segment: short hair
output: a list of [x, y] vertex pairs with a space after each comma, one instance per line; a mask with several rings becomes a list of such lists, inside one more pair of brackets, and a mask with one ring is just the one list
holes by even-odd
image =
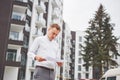
[[61, 31], [61, 29], [59, 25], [57, 24], [51, 24], [50, 26], [51, 28], [55, 28], [60, 31]]

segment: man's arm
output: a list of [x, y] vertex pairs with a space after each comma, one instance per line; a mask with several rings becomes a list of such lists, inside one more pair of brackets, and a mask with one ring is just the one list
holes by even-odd
[[41, 61], [46, 60], [40, 56], [39, 56], [36, 54], [39, 48], [40, 44], [39, 45], [40, 40], [39, 37], [35, 39], [33, 43], [30, 47], [29, 51], [28, 52], [28, 56], [34, 60], [35, 60]]
[[34, 59], [40, 62], [42, 61], [46, 61], [46, 59], [40, 56], [36, 55]]
[[57, 62], [56, 61], [57, 65], [61, 67], [63, 64], [63, 62]]

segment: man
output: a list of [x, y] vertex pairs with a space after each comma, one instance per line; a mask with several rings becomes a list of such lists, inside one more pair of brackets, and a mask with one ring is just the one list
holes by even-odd
[[[56, 40], [54, 40], [57, 35], [59, 34], [60, 30], [61, 30], [59, 25], [57, 24], [52, 24], [48, 29], [48, 31], [46, 35], [45, 36], [41, 36], [35, 39], [32, 45], [31, 47], [30, 45], [30, 50], [28, 52], [28, 56], [31, 57], [34, 61], [35, 59], [35, 63], [36, 67], [34, 73], [34, 80], [55, 80], [55, 69], [56, 65], [61, 66], [62, 66], [62, 62], [58, 62], [57, 59], [58, 59], [60, 54], [59, 55], [58, 44], [54, 41]], [[51, 58], [54, 60], [48, 59], [46, 58]]]

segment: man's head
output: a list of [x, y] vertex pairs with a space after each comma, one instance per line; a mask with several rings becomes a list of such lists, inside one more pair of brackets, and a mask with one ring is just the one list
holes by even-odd
[[59, 25], [57, 24], [52, 24], [48, 29], [47, 35], [50, 40], [52, 40], [58, 35], [61, 30]]

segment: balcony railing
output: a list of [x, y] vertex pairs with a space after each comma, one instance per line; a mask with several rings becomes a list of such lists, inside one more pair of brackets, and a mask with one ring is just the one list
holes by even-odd
[[53, 7], [59, 7], [59, 5], [60, 5], [58, 0], [54, 0], [52, 1]]
[[45, 27], [45, 19], [44, 19], [41, 17], [40, 19], [36, 21], [36, 25], [38, 28], [43, 27]]
[[40, 13], [45, 13], [46, 12], [46, 8], [44, 2], [41, 2], [40, 5], [36, 5], [37, 12]]
[[28, 1], [26, 0], [13, 0], [15, 1], [26, 2]]
[[59, 18], [60, 14], [59, 13], [59, 9], [57, 8], [55, 8], [52, 15], [54, 19], [55, 18]]

